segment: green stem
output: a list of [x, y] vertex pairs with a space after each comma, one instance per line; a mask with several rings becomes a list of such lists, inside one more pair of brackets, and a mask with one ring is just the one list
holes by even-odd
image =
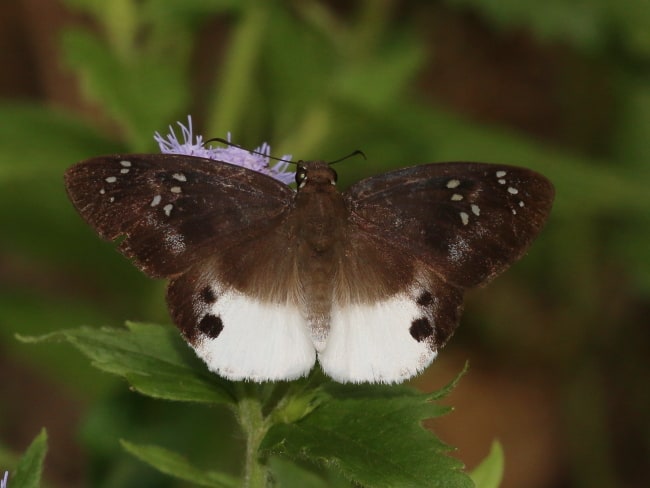
[[235, 133], [240, 130], [242, 117], [246, 114], [243, 109], [250, 98], [258, 62], [259, 54], [263, 45], [265, 29], [267, 25], [269, 9], [265, 1], [252, 1], [247, 4], [242, 13], [242, 18], [236, 26], [230, 41], [230, 47], [225, 61], [220, 73], [218, 86], [211, 96], [211, 106], [207, 113], [212, 117], [208, 122], [206, 133], [223, 136], [229, 131]]
[[246, 446], [244, 472], [243, 487], [250, 488], [265, 488], [268, 483], [268, 471], [266, 466], [259, 461], [259, 446], [270, 426], [269, 421], [263, 416], [262, 409], [262, 403], [259, 397], [251, 394], [245, 390], [247, 386], [243, 385], [241, 391], [244, 393], [239, 397], [237, 416], [239, 423], [246, 438]]

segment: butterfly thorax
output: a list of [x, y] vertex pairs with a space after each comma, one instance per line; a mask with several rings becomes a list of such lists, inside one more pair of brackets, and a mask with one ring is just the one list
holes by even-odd
[[334, 244], [340, 241], [347, 214], [345, 204], [342, 196], [336, 188], [336, 173], [323, 161], [311, 161], [301, 163], [297, 175], [298, 190], [295, 200], [295, 216], [298, 227], [298, 234], [301, 240], [308, 244], [313, 253], [322, 254], [331, 251]]

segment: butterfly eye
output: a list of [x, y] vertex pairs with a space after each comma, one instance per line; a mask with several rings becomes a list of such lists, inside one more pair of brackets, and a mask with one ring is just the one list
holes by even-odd
[[306, 179], [307, 175], [307, 170], [303, 167], [298, 167], [295, 178], [297, 186], [300, 188], [304, 183]]

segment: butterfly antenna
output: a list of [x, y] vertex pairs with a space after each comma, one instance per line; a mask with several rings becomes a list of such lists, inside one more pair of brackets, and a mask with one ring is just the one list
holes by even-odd
[[278, 161], [296, 165], [298, 162], [283, 159], [267, 154], [260, 152], [261, 151], [247, 149], [237, 144], [231, 142], [223, 138], [216, 137], [204, 141], [203, 146], [211, 142], [218, 142], [229, 146], [238, 148], [244, 150], [248, 152], [272, 159]]
[[366, 160], [367, 160], [367, 158], [364, 152], [360, 150], [356, 150], [351, 153], [339, 159], [327, 163], [328, 165], [332, 165], [339, 162], [343, 161], [347, 159], [355, 156], [360, 155]]

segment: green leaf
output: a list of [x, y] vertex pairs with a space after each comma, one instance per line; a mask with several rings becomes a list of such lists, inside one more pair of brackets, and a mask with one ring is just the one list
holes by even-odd
[[401, 96], [415, 77], [424, 60], [424, 54], [422, 48], [406, 35], [391, 37], [381, 52], [381, 56], [370, 56], [361, 62], [349, 63], [334, 80], [333, 90], [337, 96], [373, 111], [378, 111]]
[[349, 488], [351, 485], [348, 481], [340, 477], [333, 477], [331, 473], [322, 473], [330, 476], [320, 476], [316, 473], [308, 469], [293, 462], [277, 456], [272, 456], [268, 462], [273, 477], [274, 485], [280, 488]]
[[161, 399], [207, 403], [230, 403], [234, 402], [229, 382], [209, 372], [203, 364], [191, 351], [174, 329], [156, 325], [127, 322], [127, 329], [82, 327], [78, 329], [60, 331], [38, 337], [16, 336], [23, 342], [66, 341], [78, 348], [81, 352], [92, 360], [94, 366], [100, 369], [126, 378], [134, 389], [145, 395]]
[[273, 425], [262, 443], [261, 448], [269, 453], [337, 468], [349, 479], [368, 487], [402, 486], [407, 487], [472, 487], [472, 481], [460, 470], [464, 467], [461, 462], [448, 456], [450, 448], [422, 426], [422, 420], [437, 417], [448, 412], [449, 408], [431, 403], [439, 394], [424, 394], [405, 386], [349, 385], [332, 384], [325, 386], [331, 398], [323, 402], [316, 410], [296, 423]]
[[41, 477], [44, 459], [47, 449], [47, 434], [44, 428], [41, 431], [28, 448], [17, 464], [15, 473], [10, 480], [10, 484], [11, 488], [38, 488], [41, 484]]
[[[186, 59], [170, 49], [165, 57], [163, 52], [144, 53], [134, 48], [130, 50], [127, 58], [121, 57], [100, 39], [94, 35], [80, 29], [68, 29], [64, 31], [63, 50], [68, 63], [78, 72], [85, 94], [100, 105], [118, 122], [130, 141], [130, 148], [137, 151], [146, 150], [154, 146], [151, 131], [158, 128], [161, 121], [170, 120], [184, 109], [189, 96], [186, 81], [186, 70], [182, 60]], [[184, 46], [189, 42], [183, 36], [178, 43]]]
[[[27, 103], [4, 102], [0, 103], [0, 185], [4, 185], [3, 190], [17, 181], [42, 181], [50, 178], [58, 184], [61, 184], [61, 174], [65, 168], [75, 162], [94, 154], [120, 152], [124, 148], [100, 135], [97, 131], [87, 124], [63, 112]], [[35, 190], [30, 197], [39, 198]]]
[[182, 456], [176, 453], [155, 445], [138, 445], [121, 439], [121, 443], [124, 449], [142, 461], [148, 464], [161, 472], [171, 476], [203, 486], [219, 488], [227, 488], [236, 487], [241, 485], [241, 480], [232, 476], [226, 474], [213, 471], [205, 471], [193, 466]]
[[14, 285], [12, 290], [4, 289], [0, 293], [0, 341], [3, 345], [3, 353], [28, 362], [34, 368], [43, 372], [44, 377], [53, 378], [62, 383], [74, 384], [86, 399], [93, 399], [101, 392], [105, 391], [117, 382], [117, 378], [107, 375], [102, 375], [88, 366], [86, 359], [80, 355], [72, 354], [63, 348], [43, 347], [35, 351], [33, 346], [27, 346], [14, 340], [14, 334], [18, 332], [24, 335], [39, 335], [65, 328], [69, 323], [98, 322], [111, 320], [106, 314], [102, 314], [79, 300], [66, 300], [44, 293], [39, 294], [38, 290], [22, 291], [17, 290], [18, 285]]
[[498, 488], [503, 478], [504, 464], [504, 456], [502, 446], [496, 439], [492, 444], [489, 454], [470, 474], [470, 476], [474, 482], [477, 488]]

